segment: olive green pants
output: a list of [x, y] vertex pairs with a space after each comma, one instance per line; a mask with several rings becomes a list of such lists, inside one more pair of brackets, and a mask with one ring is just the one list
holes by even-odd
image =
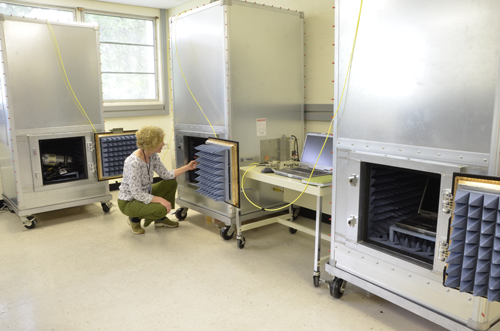
[[[167, 217], [167, 209], [162, 205], [158, 203], [152, 203], [146, 204], [136, 200], [126, 201], [118, 199], [118, 205], [121, 212], [125, 215], [130, 217], [134, 217], [148, 221], [153, 221]], [[173, 180], [163, 180], [152, 185], [152, 195], [161, 197], [170, 202], [173, 210], [175, 207], [175, 195], [177, 187], [177, 182], [174, 178]]]

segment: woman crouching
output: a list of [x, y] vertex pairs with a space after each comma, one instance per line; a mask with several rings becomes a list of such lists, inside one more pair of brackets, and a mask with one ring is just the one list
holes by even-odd
[[[175, 178], [189, 170], [194, 170], [198, 164], [194, 161], [176, 170], [167, 170], [161, 161], [158, 154], [164, 145], [165, 132], [160, 128], [153, 126], [145, 126], [136, 132], [137, 144], [138, 149], [129, 156], [124, 163], [123, 176], [118, 197], [118, 205], [121, 212], [129, 217], [128, 222], [134, 234], [142, 234], [146, 231], [140, 225], [141, 219], [145, 219], [143, 227], [147, 227], [154, 222], [156, 227], [177, 227], [180, 223], [168, 219], [167, 215], [175, 205], [175, 196], [177, 185]], [[155, 171], [163, 180], [152, 185]]]

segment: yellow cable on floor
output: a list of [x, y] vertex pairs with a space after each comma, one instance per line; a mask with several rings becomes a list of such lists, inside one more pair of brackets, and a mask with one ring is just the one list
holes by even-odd
[[340, 100], [339, 101], [338, 106], [331, 121], [326, 138], [321, 149], [307, 182], [303, 190], [299, 196], [293, 201], [287, 205], [280, 208], [270, 209], [266, 209], [259, 206], [252, 202], [248, 197], [244, 189], [245, 177], [247, 172], [253, 168], [257, 167], [257, 165], [248, 169], [244, 174], [242, 178], [242, 189], [243, 193], [249, 202], [254, 206], [265, 211], [276, 211], [284, 209], [290, 206], [298, 200], [304, 193], [308, 186], [318, 162], [321, 155], [328, 139], [329, 134], [332, 129], [334, 120], [336, 117], [342, 101], [345, 89], [349, 74], [350, 74], [353, 56], [357, 38], [358, 31], [362, 9], [363, 4], [363, 0], [361, 0], [360, 8], [358, 18], [356, 30], [349, 62], [348, 69], [346, 75]]
[[93, 129], [96, 134], [97, 132], [90, 119], [83, 108], [75, 94], [72, 88], [66, 73], [65, 69], [60, 52], [54, 32], [48, 20], [46, 20], [54, 47], [56, 51], [58, 58], [58, 62], [59, 68], [61, 72], [61, 76], [63, 77], [63, 81], [73, 101], [82, 114], [87, 118]]

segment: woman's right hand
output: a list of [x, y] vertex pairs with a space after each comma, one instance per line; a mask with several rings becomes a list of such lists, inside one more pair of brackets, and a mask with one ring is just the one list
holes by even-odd
[[171, 203], [165, 199], [161, 197], [154, 196], [152, 200], [152, 202], [157, 203], [159, 203], [167, 209], [167, 213], [170, 213], [172, 206], [171, 208]]

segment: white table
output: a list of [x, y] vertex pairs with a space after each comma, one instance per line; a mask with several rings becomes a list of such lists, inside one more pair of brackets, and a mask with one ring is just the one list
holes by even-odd
[[[315, 250], [314, 257], [313, 280], [315, 286], [318, 287], [320, 278], [320, 265], [322, 261], [327, 261], [330, 256], [320, 257], [321, 249], [320, 240], [331, 241], [331, 237], [321, 233], [321, 223], [323, 197], [333, 194], [331, 186], [321, 187], [310, 185], [306, 189], [304, 193], [316, 197], [316, 222], [315, 231], [293, 222], [293, 211], [289, 207], [289, 214], [281, 216], [269, 218], [264, 220], [242, 225], [238, 217], [236, 226], [237, 232], [237, 238], [244, 241], [241, 232], [271, 224], [278, 223], [311, 235], [315, 236]], [[241, 177], [246, 171], [245, 180], [250, 179], [282, 187], [286, 189], [297, 191], [297, 197], [303, 190], [306, 185], [297, 179], [289, 178], [271, 173], [262, 173], [262, 166], [252, 168], [252, 166], [246, 166], [240, 168]], [[242, 193], [241, 199], [246, 199]]]

